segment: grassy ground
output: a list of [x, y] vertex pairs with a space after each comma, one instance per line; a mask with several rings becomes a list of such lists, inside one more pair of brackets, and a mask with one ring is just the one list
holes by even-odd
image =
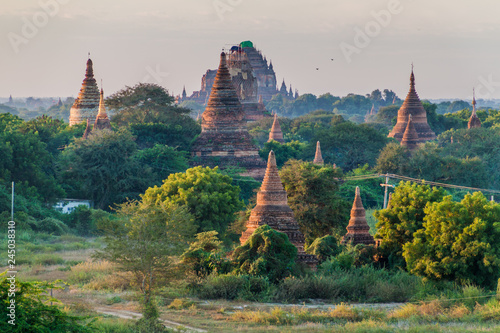
[[[161, 289], [161, 295], [158, 299], [162, 319], [212, 332], [437, 332], [500, 332], [500, 303], [495, 297], [482, 297], [486, 294], [472, 287], [463, 289], [460, 295], [461, 300], [447, 301], [457, 295], [443, 295], [433, 300], [411, 303], [363, 305], [331, 304], [327, 302], [309, 302], [303, 305], [258, 303], [239, 300], [231, 301], [218, 300], [208, 301], [189, 297], [183, 281]], [[98, 318], [95, 324], [98, 332], [132, 332], [133, 320], [119, 319], [121, 313], [140, 313], [136, 289], [130, 274], [116, 271], [115, 265], [105, 261], [95, 262], [90, 259], [92, 252], [101, 247], [100, 239], [71, 236], [53, 236], [42, 234], [34, 238], [24, 234], [24, 239], [19, 239], [16, 257], [20, 263], [17, 267], [19, 279], [53, 281], [59, 279], [67, 281], [69, 285], [63, 290], [54, 291], [54, 296], [62, 301], [61, 306], [73, 314], [94, 316]], [[98, 313], [104, 309], [113, 315]]]

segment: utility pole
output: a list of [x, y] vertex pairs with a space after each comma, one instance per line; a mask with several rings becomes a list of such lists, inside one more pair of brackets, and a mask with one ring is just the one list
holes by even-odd
[[385, 179], [385, 184], [379, 184], [383, 187], [385, 187], [384, 194], [384, 203], [383, 208], [385, 209], [387, 208], [388, 192], [388, 187], [394, 187], [394, 185], [388, 185], [389, 177], [387, 173]]

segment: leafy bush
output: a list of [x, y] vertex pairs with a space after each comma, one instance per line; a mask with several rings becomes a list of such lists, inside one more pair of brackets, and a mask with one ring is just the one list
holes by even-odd
[[254, 232], [244, 245], [235, 249], [233, 253], [233, 262], [236, 267], [236, 273], [267, 277], [273, 283], [278, 281], [291, 274], [294, 268], [297, 249], [289, 240], [286, 234], [276, 231], [267, 225], [263, 225], [255, 230]]
[[68, 226], [61, 221], [57, 219], [49, 217], [48, 217], [44, 219], [36, 222], [35, 225], [36, 231], [41, 232], [45, 232], [50, 234], [59, 235], [59, 236], [65, 234], [69, 232], [69, 230]]
[[301, 277], [294, 277], [283, 280], [278, 286], [275, 298], [280, 301], [293, 301], [310, 298], [329, 299], [347, 301], [380, 302], [400, 302], [409, 300], [422, 286], [421, 278], [412, 276], [405, 272], [395, 272], [382, 269], [377, 269], [367, 266], [368, 267], [353, 268], [349, 270], [338, 268], [328, 271], [321, 271], [316, 275]]
[[342, 250], [338, 243], [338, 241], [334, 236], [329, 235], [316, 239], [306, 250], [307, 253], [315, 255], [319, 260], [320, 264], [326, 260], [331, 257], [339, 254]]
[[211, 275], [200, 285], [195, 290], [195, 292], [198, 297], [205, 299], [228, 299], [226, 300], [238, 299], [257, 300], [262, 301], [267, 298], [271, 290], [271, 285], [268, 279], [264, 277], [241, 275], [224, 274], [222, 275]]
[[214, 230], [212, 231], [204, 232], [196, 234], [196, 241], [190, 244], [190, 246], [182, 255], [182, 263], [188, 267], [190, 271], [194, 273], [196, 277], [205, 278], [213, 272], [219, 274], [228, 273], [231, 269], [231, 264], [229, 260], [226, 260], [221, 252], [221, 246], [222, 242], [217, 238], [218, 232]]
[[4, 306], [0, 307], [0, 316], [4, 319], [0, 321], [0, 332], [70, 332], [79, 333], [96, 332], [89, 324], [83, 323], [84, 318], [69, 315], [56, 305], [48, 305], [47, 301], [57, 301], [49, 296], [49, 289], [61, 289], [61, 287], [52, 283], [33, 281], [35, 282], [22, 282], [15, 280], [16, 292], [13, 300], [15, 300], [15, 326], [8, 323], [7, 320], [10, 320], [10, 309], [8, 309], [8, 295], [10, 286], [10, 282], [3, 273], [0, 282], [0, 299], [4, 300]]

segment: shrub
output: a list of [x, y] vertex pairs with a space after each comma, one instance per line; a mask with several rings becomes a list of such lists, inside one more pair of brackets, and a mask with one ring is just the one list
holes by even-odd
[[211, 275], [200, 285], [196, 289], [197, 296], [204, 299], [225, 299], [230, 300], [240, 298], [250, 300], [262, 300], [266, 299], [270, 292], [271, 287], [268, 279], [262, 277], [258, 277], [246, 275], [237, 275], [225, 274], [223, 275]]
[[334, 236], [328, 235], [323, 237], [314, 239], [314, 241], [306, 250], [307, 253], [315, 255], [319, 260], [320, 263], [323, 262], [329, 258], [338, 255], [343, 249], [339, 247], [338, 240]]
[[42, 220], [36, 222], [35, 227], [36, 225], [36, 230], [39, 232], [44, 232], [55, 235], [59, 235], [59, 236], [69, 232], [69, 228], [61, 221], [54, 218], [49, 217]]
[[256, 229], [252, 235], [244, 245], [235, 249], [233, 255], [233, 262], [236, 267], [236, 272], [244, 274], [267, 277], [273, 283], [278, 281], [290, 275], [294, 268], [297, 249], [289, 240], [287, 235], [273, 229], [267, 224]]

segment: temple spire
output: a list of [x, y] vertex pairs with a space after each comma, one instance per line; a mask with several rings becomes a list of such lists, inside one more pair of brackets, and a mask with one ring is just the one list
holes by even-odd
[[369, 233], [369, 227], [366, 220], [366, 213], [361, 200], [360, 191], [359, 187], [357, 185], [355, 192], [355, 197], [351, 211], [351, 217], [348, 224], [347, 229], [347, 233], [342, 239], [342, 244], [352, 243], [353, 246], [359, 244], [372, 245], [376, 244], [373, 238]]
[[280, 143], [284, 143], [283, 135], [279, 122], [277, 115], [278, 114], [274, 114], [274, 119], [273, 123], [269, 136], [268, 142], [274, 140]]
[[323, 161], [320, 145], [320, 141], [317, 141], [315, 157], [313, 163], [319, 165], [323, 165], [324, 163], [324, 159]]
[[476, 108], [475, 91], [473, 87], [473, 94], [472, 107], [473, 107], [471, 116], [468, 122], [468, 129], [481, 127], [481, 122], [476, 113]]
[[105, 129], [112, 130], [111, 126], [110, 121], [107, 115], [105, 106], [103, 89], [102, 86], [102, 79], [101, 81], [100, 100], [98, 113], [96, 117], [94, 125], [93, 130], [101, 130]]

